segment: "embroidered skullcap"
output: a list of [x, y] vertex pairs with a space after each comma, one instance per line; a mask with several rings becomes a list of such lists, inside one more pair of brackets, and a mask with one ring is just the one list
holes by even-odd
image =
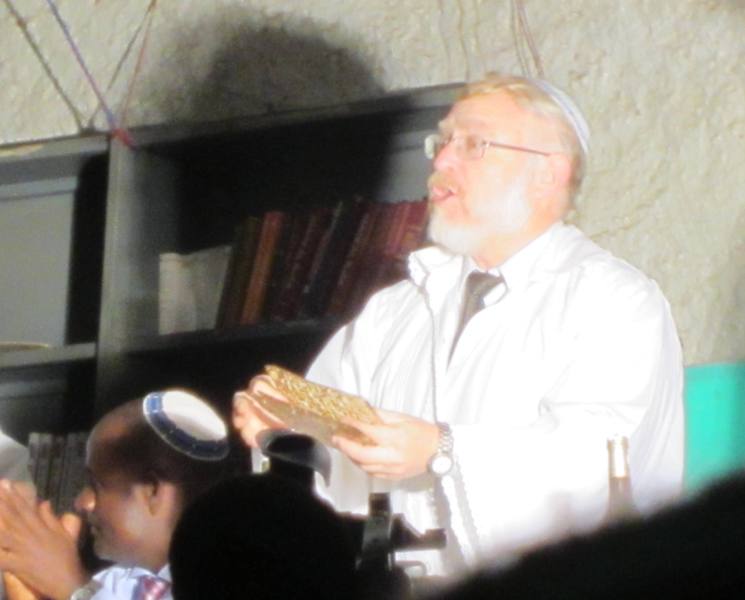
[[589, 127], [581, 111], [574, 101], [564, 92], [555, 86], [542, 79], [530, 78], [531, 82], [545, 93], [557, 104], [564, 114], [573, 129], [586, 157], [589, 150], [589, 138], [590, 136]]
[[201, 398], [182, 390], [166, 390], [147, 394], [143, 400], [143, 412], [145, 419], [162, 440], [179, 452], [199, 461], [217, 461], [226, 457], [229, 449], [226, 425], [214, 409]]

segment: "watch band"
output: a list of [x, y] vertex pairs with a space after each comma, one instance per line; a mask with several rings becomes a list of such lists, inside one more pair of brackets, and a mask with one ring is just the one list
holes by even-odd
[[441, 422], [436, 422], [439, 432], [438, 444], [436, 454], [446, 454], [451, 455], [453, 450], [454, 442], [451, 428], [447, 423]]
[[443, 477], [451, 471], [454, 463], [453, 452], [454, 441], [451, 429], [447, 423], [441, 422], [435, 422], [439, 430], [439, 435], [437, 449], [428, 462], [427, 468], [430, 473], [439, 478]]

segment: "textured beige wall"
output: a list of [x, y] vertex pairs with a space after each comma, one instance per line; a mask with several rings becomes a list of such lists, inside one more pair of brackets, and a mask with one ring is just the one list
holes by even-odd
[[[672, 303], [688, 363], [744, 359], [745, 353], [745, 211], [741, 197], [745, 185], [745, 67], [743, 63], [745, 12], [744, 0], [524, 0], [547, 77], [570, 91], [584, 109], [593, 129], [590, 174], [584, 188], [577, 221], [595, 239], [656, 278]], [[507, 0], [158, 0], [141, 75], [136, 81], [127, 113], [127, 125], [210, 119], [377, 96], [381, 92], [472, 79], [487, 70], [521, 71]], [[106, 129], [106, 123], [44, 0], [2, 0], [0, 6], [0, 143], [8, 144], [74, 134], [87, 127]], [[120, 113], [142, 39], [141, 26], [151, 0], [56, 0], [111, 106]]]

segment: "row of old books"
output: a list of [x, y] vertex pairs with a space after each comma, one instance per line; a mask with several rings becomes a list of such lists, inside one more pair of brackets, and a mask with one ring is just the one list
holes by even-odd
[[29, 473], [36, 488], [37, 498], [49, 500], [57, 513], [72, 511], [75, 498], [85, 484], [85, 461], [86, 445], [88, 432], [76, 432], [64, 434], [56, 434], [41, 432], [31, 432], [28, 439], [29, 461]]
[[355, 199], [330, 206], [321, 206], [299, 211], [272, 210], [260, 216], [248, 216], [238, 225], [235, 240], [229, 260], [217, 315], [217, 327], [230, 327], [274, 320], [281, 321], [331, 316], [344, 317], [354, 313], [372, 292], [405, 276], [406, 256], [423, 243], [427, 209], [426, 200], [406, 201], [391, 203], [371, 202]]

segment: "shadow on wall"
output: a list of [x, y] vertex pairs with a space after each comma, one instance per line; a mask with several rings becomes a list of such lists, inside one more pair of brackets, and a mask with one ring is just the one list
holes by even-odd
[[161, 121], [202, 121], [307, 107], [328, 106], [381, 95], [382, 90], [359, 55], [354, 55], [352, 38], [344, 41], [345, 46], [334, 45], [324, 40], [319, 25], [307, 19], [295, 19], [283, 22], [269, 20], [244, 7], [235, 6], [222, 8], [189, 27], [179, 26], [174, 38], [162, 41], [167, 51], [151, 55], [151, 60], [159, 65], [143, 83], [141, 96], [146, 103], [150, 97]]
[[[157, 103], [156, 111], [163, 122], [203, 122], [314, 107], [329, 107], [382, 95], [382, 90], [365, 64], [349, 49], [334, 46], [323, 40], [318, 26], [310, 21], [298, 20], [281, 25], [257, 23], [253, 12], [240, 7], [225, 7], [189, 29], [179, 28], [176, 39], [167, 42], [168, 52], [178, 56], [179, 73], [172, 72], [169, 56], [150, 55], [159, 65], [158, 73], [143, 81], [139, 93], [144, 100]], [[339, 118], [253, 131], [247, 136], [235, 131], [224, 134], [218, 153], [196, 142], [189, 149], [189, 167], [178, 173], [179, 201], [196, 211], [185, 227], [198, 223], [197, 231], [181, 231], [185, 239], [196, 240], [195, 247], [205, 247], [229, 238], [237, 214], [248, 211], [257, 214], [279, 206], [283, 209], [304, 208], [321, 203], [329, 205], [358, 196], [367, 199], [376, 199], [396, 118], [394, 115], [353, 120]], [[195, 51], [194, 44], [196, 34], [201, 42]], [[194, 64], [190, 70], [186, 64], [193, 58]]]

